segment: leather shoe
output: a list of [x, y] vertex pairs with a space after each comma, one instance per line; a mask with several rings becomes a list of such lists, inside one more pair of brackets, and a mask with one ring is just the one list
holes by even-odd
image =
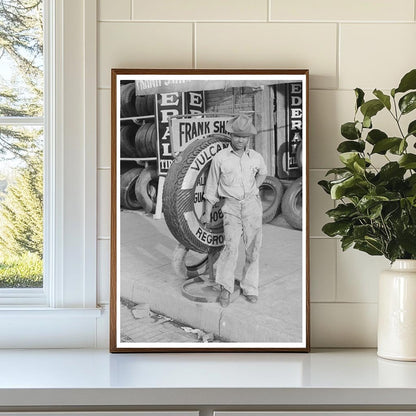
[[251, 303], [256, 303], [258, 299], [258, 296], [254, 295], [244, 295], [247, 301]]
[[225, 308], [226, 307], [230, 304], [230, 292], [224, 288], [222, 288], [221, 291], [219, 298], [219, 302], [221, 306]]

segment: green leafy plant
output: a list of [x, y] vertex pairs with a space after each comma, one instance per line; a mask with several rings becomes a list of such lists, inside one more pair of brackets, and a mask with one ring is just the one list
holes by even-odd
[[[351, 247], [373, 255], [382, 255], [392, 262], [398, 259], [416, 259], [416, 155], [413, 150], [416, 133], [416, 120], [406, 122], [405, 129], [402, 116], [409, 114], [416, 109], [416, 69], [413, 69], [402, 78], [397, 88], [393, 88], [389, 96], [376, 88], [373, 92], [374, 97], [366, 102], [364, 90], [355, 88], [356, 99], [354, 120], [343, 124], [341, 128], [341, 134], [346, 140], [340, 143], [337, 149], [342, 167], [329, 170], [326, 175], [335, 174], [335, 180], [323, 180], [318, 183], [334, 200], [338, 201], [337, 207], [326, 212], [333, 221], [324, 225], [322, 229], [325, 234], [331, 237], [340, 236], [343, 251]], [[396, 133], [390, 134], [373, 127], [373, 117], [381, 111], [387, 111], [395, 121]], [[380, 154], [386, 161], [382, 167], [374, 161]]]

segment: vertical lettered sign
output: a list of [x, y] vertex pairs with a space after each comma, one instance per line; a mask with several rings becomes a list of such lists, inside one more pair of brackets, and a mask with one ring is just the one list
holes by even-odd
[[299, 168], [297, 161], [296, 154], [298, 146], [302, 143], [302, 122], [303, 118], [302, 107], [302, 83], [291, 83], [288, 87], [288, 125], [289, 129], [288, 134], [288, 140], [287, 165], [289, 170], [295, 169]]
[[196, 115], [204, 113], [205, 109], [204, 91], [197, 92], [189, 91], [184, 93], [178, 92], [174, 92], [161, 94], [157, 94], [157, 104], [156, 119], [158, 143], [159, 176], [160, 175], [165, 177], [173, 161], [172, 149], [170, 140], [169, 121], [170, 117], [182, 114], [192, 114]]
[[205, 107], [204, 92], [202, 91], [197, 92], [189, 91], [185, 93], [185, 113], [188, 114], [192, 114], [197, 115], [205, 112]]
[[169, 117], [182, 114], [183, 110], [183, 94], [178, 92], [170, 92], [172, 93], [157, 94], [157, 103], [156, 120], [158, 143], [158, 163], [159, 175], [165, 176], [172, 163], [173, 159], [170, 141], [169, 122]]

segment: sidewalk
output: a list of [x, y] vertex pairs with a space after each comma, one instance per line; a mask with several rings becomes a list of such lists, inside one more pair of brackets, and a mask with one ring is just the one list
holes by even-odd
[[[301, 294], [302, 289], [301, 274], [301, 253], [302, 243], [301, 232], [269, 224], [263, 225], [263, 242], [260, 265], [259, 301], [255, 304], [249, 304], [242, 295], [225, 309], [216, 303], [200, 303], [189, 300], [182, 295], [181, 290], [185, 279], [175, 275], [171, 265], [172, 253], [177, 243], [169, 232], [164, 220], [156, 220], [142, 211], [122, 211], [120, 215], [121, 229], [120, 262], [121, 286], [121, 296], [138, 303], [148, 303], [151, 310], [171, 317], [182, 323], [216, 335], [225, 340], [236, 342], [300, 342], [302, 337]], [[241, 275], [244, 251], [240, 249], [240, 256], [237, 277]]]

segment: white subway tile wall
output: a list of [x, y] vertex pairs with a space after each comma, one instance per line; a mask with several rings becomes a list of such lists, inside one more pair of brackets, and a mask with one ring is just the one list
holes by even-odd
[[312, 302], [335, 302], [336, 298], [336, 281], [334, 277], [336, 274], [336, 257], [338, 241], [335, 239], [319, 238], [310, 239], [310, 298]]
[[131, 0], [116, 0], [118, 1], [110, 0], [100, 0], [98, 6], [98, 20], [130, 20], [131, 16], [131, 8], [132, 10]]
[[260, 20], [266, 22], [268, 17], [268, 0], [229, 0], [225, 1], [221, 0], [154, 0], [150, 1], [146, 0], [133, 0], [133, 19], [142, 21], [145, 20], [206, 21], [229, 21], [248, 20], [246, 21]]
[[109, 168], [99, 168], [97, 175], [98, 203], [98, 207], [97, 220], [98, 221], [97, 228], [98, 238], [110, 238], [110, 226], [111, 196], [111, 172]]
[[98, 91], [97, 108], [99, 120], [97, 128], [99, 139], [97, 145], [97, 163], [98, 167], [104, 167], [109, 168], [111, 165], [111, 93], [110, 89], [102, 89]]
[[[110, 68], [310, 68], [309, 174], [310, 194], [311, 317], [311, 341], [313, 347], [376, 347], [377, 317], [377, 274], [389, 265], [386, 260], [350, 250], [342, 253], [338, 240], [326, 237], [320, 229], [327, 219], [325, 212], [335, 205], [317, 184], [327, 169], [339, 165], [336, 148], [341, 139], [339, 125], [354, 118], [354, 87], [361, 87], [369, 96], [374, 88], [389, 90], [397, 85], [401, 75], [416, 66], [416, 47], [415, 0], [339, 0], [335, 2], [330, 0], [231, 0], [224, 2], [217, 0], [119, 0], [98, 0], [98, 132], [98, 258], [98, 294], [100, 303], [108, 303], [110, 218], [110, 187], [111, 143], [110, 120]], [[393, 123], [386, 114], [375, 119], [378, 128], [391, 130]]]
[[390, 0], [368, 0], [364, 1], [360, 0], [339, 1], [327, 0], [271, 0], [271, 20], [294, 20], [317, 21], [390, 21], [413, 21], [414, 0], [396, 0], [393, 2]]
[[286, 69], [299, 68], [310, 68], [310, 83], [312, 88], [336, 89], [337, 81], [337, 25], [330, 23], [316, 24], [290, 23], [201, 23], [196, 25], [196, 68], [282, 68]]

